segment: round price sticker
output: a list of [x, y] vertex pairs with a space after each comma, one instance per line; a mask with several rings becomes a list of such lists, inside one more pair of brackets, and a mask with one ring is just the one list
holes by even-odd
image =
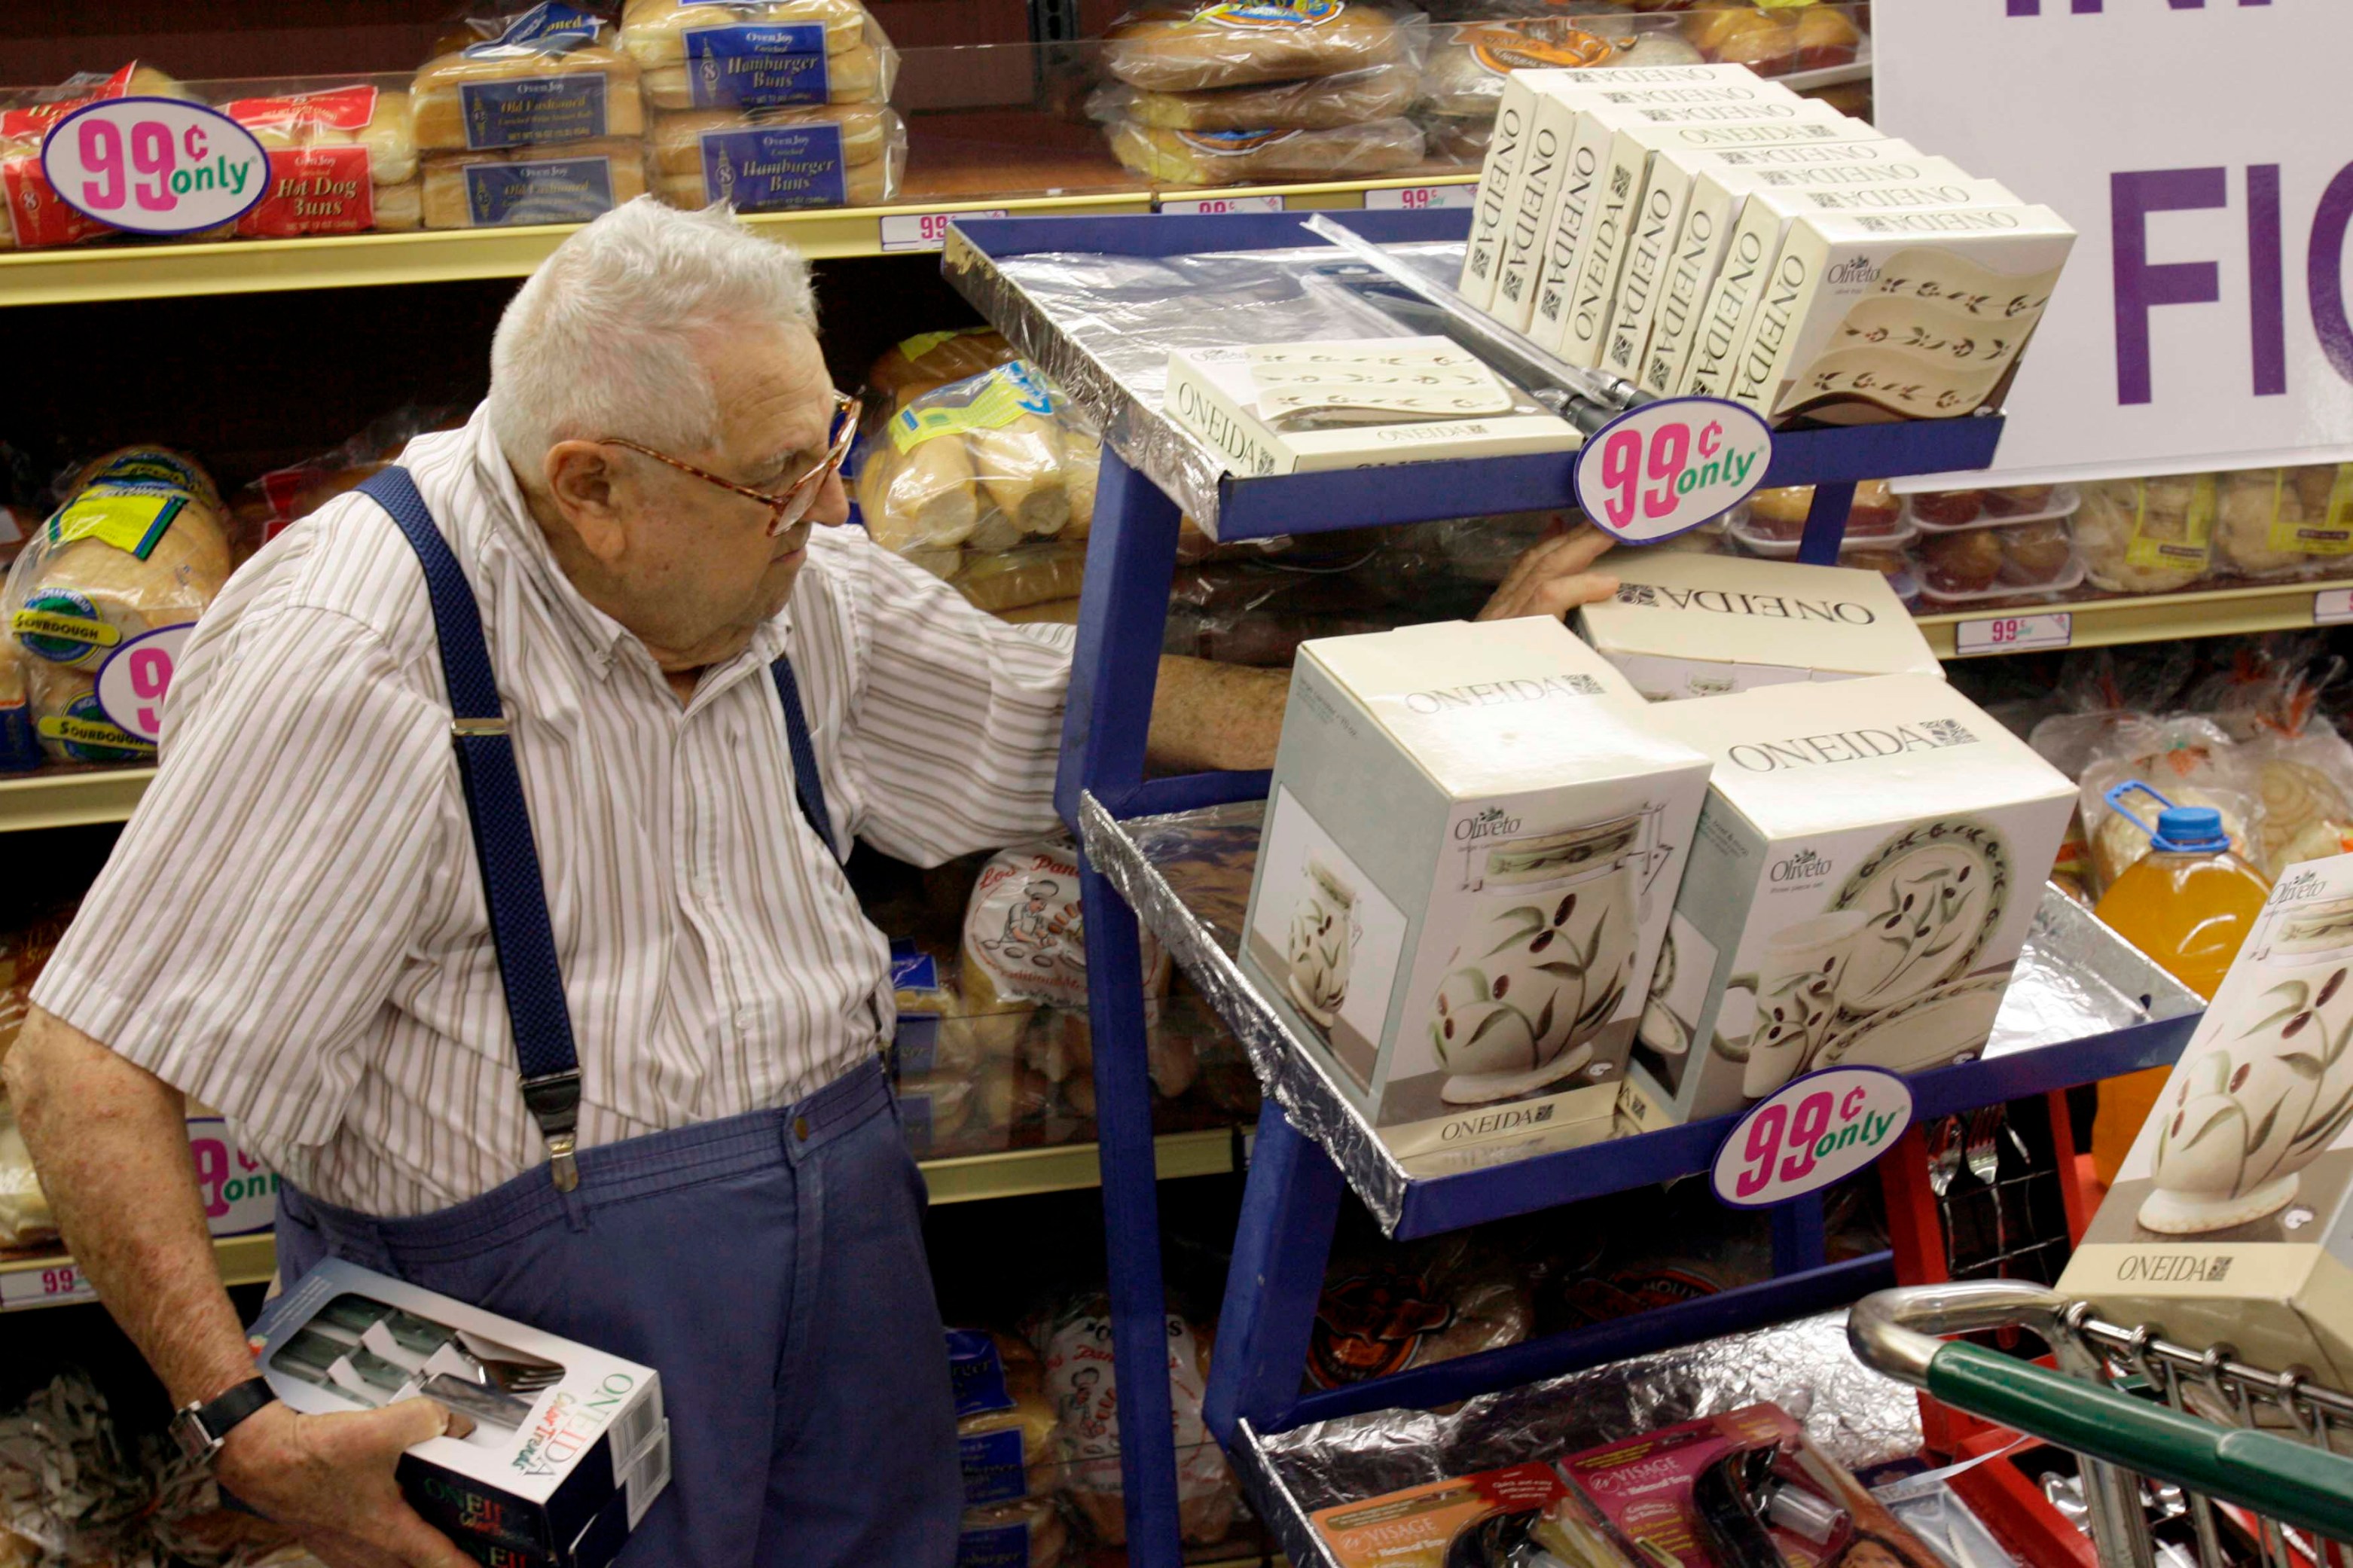
[[195, 628], [191, 622], [152, 630], [121, 644], [100, 668], [96, 680], [96, 696], [100, 710], [109, 721], [135, 739], [153, 744], [159, 742], [163, 705], [186, 639]]
[[1643, 404], [1620, 416], [1587, 439], [1575, 464], [1574, 484], [1578, 505], [1588, 517], [1621, 541], [1652, 542], [1683, 532], [1732, 509], [1761, 485], [1771, 457], [1770, 430], [1757, 414], [1739, 405], [1714, 398], [1672, 398]]
[[1751, 1108], [1734, 1128], [1717, 1153], [1711, 1174], [1717, 1199], [1736, 1207], [1763, 1207], [1818, 1191], [1856, 1172], [1893, 1148], [1913, 1119], [1913, 1099], [1905, 1079], [1889, 1071], [1869, 1068], [1831, 1068], [1793, 1080]]
[[229, 224], [263, 200], [270, 182], [268, 154], [253, 133], [224, 113], [172, 98], [130, 97], [95, 101], [58, 120], [42, 142], [42, 174], [63, 201], [87, 216], [121, 229], [145, 234], [182, 235]]

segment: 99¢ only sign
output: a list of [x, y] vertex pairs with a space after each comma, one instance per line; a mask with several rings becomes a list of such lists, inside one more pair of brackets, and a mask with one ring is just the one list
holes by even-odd
[[87, 216], [123, 230], [149, 235], [184, 235], [230, 224], [261, 201], [269, 189], [269, 156], [256, 137], [238, 122], [211, 109], [174, 99], [128, 97], [95, 101], [59, 120], [42, 142], [42, 174], [61, 199]]
[[1870, 1068], [1831, 1068], [1793, 1080], [1751, 1108], [1738, 1121], [1720, 1149], [1712, 1170], [1713, 1187], [1719, 1201], [1736, 1207], [1763, 1207], [1819, 1191], [1863, 1168], [1894, 1148], [1913, 1120], [1913, 1098], [1904, 1079], [1892, 1072]]
[[1587, 516], [1623, 542], [1648, 543], [1688, 531], [1734, 508], [1761, 484], [1770, 461], [1770, 430], [1757, 415], [1739, 404], [1711, 398], [1671, 398], [1642, 404], [1611, 420], [1585, 441], [1574, 469], [1574, 486], [1578, 505]]

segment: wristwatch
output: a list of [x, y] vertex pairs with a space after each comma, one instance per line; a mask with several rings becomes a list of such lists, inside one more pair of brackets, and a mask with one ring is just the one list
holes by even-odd
[[210, 1402], [194, 1402], [175, 1412], [169, 1424], [169, 1431], [184, 1456], [195, 1463], [206, 1464], [219, 1452], [229, 1431], [276, 1398], [266, 1380], [259, 1375], [237, 1384]]

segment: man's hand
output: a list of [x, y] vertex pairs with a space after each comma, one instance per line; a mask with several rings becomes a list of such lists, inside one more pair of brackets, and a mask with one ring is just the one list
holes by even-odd
[[305, 1547], [333, 1568], [472, 1568], [471, 1560], [413, 1510], [401, 1495], [394, 1475], [400, 1455], [409, 1447], [442, 1435], [462, 1436], [473, 1426], [470, 1418], [427, 1399], [413, 1397], [374, 1411], [325, 1415], [301, 1414], [274, 1402], [232, 1429], [216, 1462], [216, 1479], [236, 1499], [296, 1532]]
[[1614, 542], [1588, 521], [1580, 521], [1565, 531], [1537, 544], [1522, 555], [1477, 618], [1482, 621], [1538, 616], [1560, 617], [1577, 606], [1610, 597], [1620, 585], [1615, 576], [1588, 570]]

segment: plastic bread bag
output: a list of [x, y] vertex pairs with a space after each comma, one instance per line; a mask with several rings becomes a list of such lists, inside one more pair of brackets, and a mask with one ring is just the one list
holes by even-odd
[[884, 423], [881, 436], [863, 444], [856, 486], [861, 521], [876, 542], [955, 581], [983, 608], [999, 610], [1075, 594], [1075, 565], [1036, 593], [1002, 570], [984, 574], [997, 584], [971, 584], [961, 550], [987, 556], [1036, 540], [1082, 541], [1091, 526], [1100, 441], [1069, 400], [1034, 367], [1018, 360], [913, 396]]
[[1524, 1271], [1512, 1258], [1461, 1232], [1403, 1247], [1382, 1247], [1335, 1259], [1326, 1271], [1310, 1341], [1303, 1386], [1312, 1389], [1332, 1388], [1520, 1343], [1530, 1336], [1535, 1319], [1534, 1293]]
[[[1101, 1544], [1116, 1547], [1126, 1541], [1115, 1381], [1108, 1300], [1099, 1291], [1076, 1295], [1031, 1318], [1026, 1330], [1042, 1362], [1046, 1387], [1058, 1410], [1060, 1455], [1065, 1465], [1065, 1496]], [[1171, 1310], [1166, 1318], [1177, 1466], [1177, 1487], [1181, 1535], [1189, 1543], [1221, 1542], [1232, 1528], [1240, 1504], [1238, 1489], [1219, 1447], [1207, 1432], [1201, 1411], [1214, 1336], [1210, 1330]]]
[[59, 1233], [18, 1125], [4, 1101], [0, 1102], [0, 1247], [30, 1247], [57, 1241]]
[[545, 0], [517, 15], [470, 19], [417, 73], [411, 90], [414, 134], [420, 152], [473, 152], [642, 136], [645, 126], [638, 63], [619, 49], [611, 21], [586, 8]]
[[1261, 181], [1371, 177], [1410, 169], [1424, 161], [1425, 142], [1422, 132], [1412, 121], [1399, 118], [1323, 131], [1259, 130], [1187, 132], [1122, 123], [1106, 128], [1113, 153], [1124, 167], [1151, 181], [1173, 184], [1205, 185]]
[[2161, 717], [2130, 716], [2113, 727], [2081, 773], [2079, 805], [2086, 826], [2094, 894], [2102, 892], [2150, 847], [2147, 833], [2107, 805], [2105, 793], [2116, 784], [2135, 780], [2146, 784], [2177, 805], [2209, 805], [2219, 810], [2233, 852], [2259, 864], [2264, 823], [2260, 790], [2250, 762], [2220, 727], [2201, 716], [2178, 714]]
[[1620, 49], [1617, 42], [1580, 27], [1578, 18], [1551, 16], [1445, 24], [1434, 28], [1420, 79], [1423, 107], [1432, 114], [1492, 121], [1499, 104], [1505, 75], [1523, 68], [1586, 68], [1609, 64]]
[[2353, 551], [2353, 465], [2323, 465], [2234, 472], [2220, 476], [2214, 556], [2218, 570], [2253, 580], [2281, 580], [2347, 564], [2341, 558]]
[[[1095, 1113], [1092, 1035], [1087, 1010], [1040, 1006], [1031, 1017], [1021, 1044], [1021, 1061], [1044, 1081], [1057, 1087], [1076, 1114], [1091, 1119]], [[1198, 997], [1147, 998], [1145, 1005], [1147, 1071], [1155, 1093], [1164, 1100], [1180, 1099], [1198, 1080], [1202, 1045], [1216, 1038], [1221, 1027]]]
[[876, 205], [896, 195], [904, 168], [908, 138], [901, 117], [884, 106], [854, 104], [755, 110], [713, 109], [655, 114], [652, 144], [656, 190], [671, 205], [693, 209], [719, 202], [744, 213]]
[[1863, 36], [1852, 15], [1853, 5], [1813, 5], [1793, 10], [1786, 6], [1720, 6], [1693, 13], [1684, 21], [1684, 38], [1710, 63], [1740, 64], [1766, 77], [1852, 64], [1857, 58]]
[[635, 138], [610, 137], [563, 144], [427, 156], [421, 178], [422, 218], [424, 227], [440, 229], [586, 222], [649, 191], [644, 142]]
[[111, 73], [78, 73], [58, 86], [33, 95], [26, 100], [0, 108], [0, 198], [5, 198], [5, 219], [0, 222], [0, 249], [47, 247], [85, 242], [116, 234], [119, 230], [68, 205], [49, 184], [39, 155], [47, 132], [58, 121], [90, 102], [129, 96], [159, 97], [195, 100], [196, 95], [163, 71], [134, 61]]
[[900, 58], [879, 25], [857, 0], [629, 0], [622, 16], [619, 46], [640, 68], [642, 95], [656, 110], [725, 108], [757, 109], [829, 103], [887, 102], [895, 84]]
[[967, 1509], [961, 1522], [955, 1562], [962, 1568], [966, 1564], [1000, 1568], [1059, 1568], [1070, 1561], [1071, 1528], [1051, 1497], [1032, 1497]]
[[[1050, 839], [999, 851], [984, 864], [969, 895], [963, 926], [960, 989], [969, 1014], [986, 1015], [1005, 1007], [1043, 1005], [1082, 1011], [1087, 1004], [1083, 916], [1075, 854], [1067, 840]], [[1141, 938], [1145, 995], [1159, 997], [1167, 990], [1170, 960], [1157, 940], [1147, 931]]]
[[1208, 5], [1155, 5], [1131, 11], [1114, 20], [1103, 36], [1103, 64], [1113, 78], [1148, 92], [1184, 92], [1330, 76], [1399, 62], [1418, 67], [1427, 47], [1427, 23], [1417, 14], [1399, 14], [1355, 0], [1223, 0]]
[[1401, 61], [1335, 75], [1293, 81], [1179, 92], [1154, 92], [1114, 80], [1096, 89], [1086, 102], [1089, 117], [1105, 123], [1125, 122], [1184, 131], [1248, 131], [1266, 128], [1323, 130], [1397, 117], [1411, 108], [1420, 89], [1420, 79], [1412, 66]]
[[986, 373], [1017, 357], [1000, 332], [990, 327], [969, 327], [920, 333], [902, 341], [878, 357], [866, 374], [869, 413], [880, 422], [897, 413], [916, 395]]
[[470, 410], [461, 405], [407, 405], [387, 412], [330, 450], [261, 474], [238, 491], [231, 505], [233, 551], [242, 558], [334, 497], [352, 489], [398, 457], [410, 440], [421, 434], [457, 427], [464, 423]]
[[965, 1503], [970, 1508], [1007, 1502], [1050, 1490], [1055, 1477], [1054, 1437], [1059, 1411], [1045, 1391], [1043, 1368], [1034, 1350], [1016, 1334], [950, 1328], [946, 1337]]
[[421, 223], [421, 187], [417, 184], [419, 166], [408, 92], [364, 84], [276, 96], [237, 99], [220, 105], [221, 110], [251, 131], [269, 153], [269, 191], [261, 202], [237, 219], [236, 233], [248, 238], [417, 228]]
[[2211, 565], [2213, 531], [2219, 504], [2216, 477], [2208, 475], [2147, 479], [2108, 480], [2084, 484], [2076, 518], [2076, 544], [2094, 584], [2113, 592], [2148, 594], [2179, 591], [2209, 574]]

